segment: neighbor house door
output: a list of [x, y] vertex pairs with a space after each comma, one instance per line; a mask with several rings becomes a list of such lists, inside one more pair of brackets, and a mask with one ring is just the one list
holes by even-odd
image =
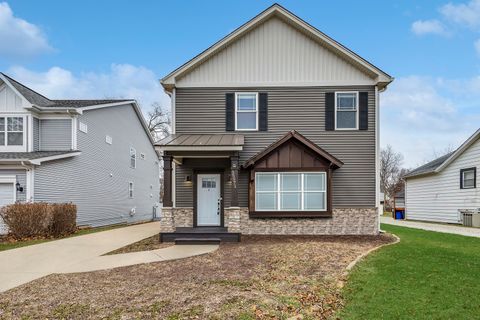
[[221, 174], [197, 174], [197, 226], [221, 226], [221, 200], [222, 202], [221, 193]]

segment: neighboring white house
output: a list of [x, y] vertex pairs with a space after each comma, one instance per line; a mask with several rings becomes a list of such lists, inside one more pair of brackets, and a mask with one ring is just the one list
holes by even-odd
[[405, 192], [406, 212], [406, 218], [412, 220], [419, 220], [449, 223], [460, 223], [459, 209], [467, 209], [472, 210], [480, 208], [480, 194], [476, 184], [477, 176], [477, 169], [480, 165], [480, 128], [455, 151], [426, 164], [410, 172], [405, 176], [406, 184]]

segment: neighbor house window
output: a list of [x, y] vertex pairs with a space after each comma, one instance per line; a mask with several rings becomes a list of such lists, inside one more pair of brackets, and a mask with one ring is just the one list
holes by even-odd
[[235, 125], [236, 130], [258, 130], [258, 93], [236, 93], [235, 98]]
[[24, 139], [24, 128], [23, 117], [0, 117], [0, 145], [5, 146], [22, 146]]
[[132, 168], [136, 168], [136, 149], [132, 147], [130, 149], [130, 167]]
[[467, 168], [469, 169], [464, 169], [460, 170], [460, 185], [461, 189], [465, 189], [476, 188], [476, 168]]
[[129, 198], [133, 198], [134, 196], [134, 186], [133, 182], [129, 182], [128, 187], [128, 192]]
[[255, 184], [255, 200], [256, 211], [326, 211], [327, 207], [326, 172], [298, 173], [269, 173], [256, 173]]
[[335, 115], [336, 123], [336, 129], [342, 130], [343, 129], [358, 129], [358, 92], [335, 92], [335, 103], [336, 117]]

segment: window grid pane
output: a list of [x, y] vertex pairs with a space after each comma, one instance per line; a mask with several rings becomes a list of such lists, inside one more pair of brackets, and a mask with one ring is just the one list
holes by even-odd
[[326, 211], [326, 172], [318, 172], [316, 173], [257, 173], [255, 181], [256, 191], [256, 210], [263, 211]]

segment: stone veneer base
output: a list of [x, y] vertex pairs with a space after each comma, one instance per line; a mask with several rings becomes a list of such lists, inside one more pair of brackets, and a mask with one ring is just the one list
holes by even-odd
[[[341, 208], [333, 209], [332, 218], [250, 218], [248, 212], [248, 208], [242, 207], [230, 207], [225, 209], [225, 217], [224, 226], [231, 232], [254, 235], [254, 234], [261, 235], [376, 235], [379, 233], [378, 226], [378, 214], [376, 208]], [[193, 227], [193, 208], [162, 208], [161, 228], [161, 232], [174, 232], [177, 227]]]

